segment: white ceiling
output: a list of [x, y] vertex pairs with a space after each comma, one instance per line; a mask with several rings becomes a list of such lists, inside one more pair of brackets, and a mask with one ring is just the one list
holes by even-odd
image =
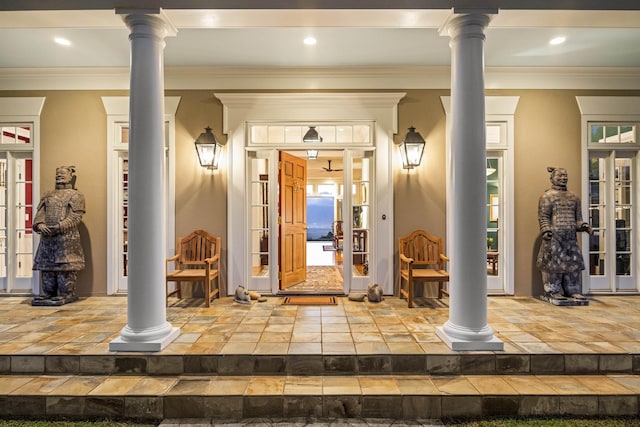
[[[167, 10], [166, 17], [178, 30], [176, 37], [166, 37], [165, 65], [170, 67], [193, 66], [301, 67], [445, 66], [450, 64], [449, 37], [441, 36], [439, 30], [450, 14], [445, 10]], [[495, 16], [486, 32], [485, 66], [493, 67], [640, 67], [640, 11], [511, 11], [502, 11]], [[89, 11], [0, 12], [0, 68], [99, 67], [127, 67], [129, 63], [129, 32], [113, 10]], [[558, 35], [566, 36], [566, 43], [556, 46], [549, 45], [549, 40]], [[71, 46], [60, 46], [53, 42], [54, 37], [65, 37], [71, 42]], [[305, 46], [302, 39], [311, 35], [318, 39], [315, 46]]]

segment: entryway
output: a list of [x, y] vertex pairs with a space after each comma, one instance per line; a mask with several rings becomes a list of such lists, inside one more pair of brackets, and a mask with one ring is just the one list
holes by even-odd
[[[341, 210], [343, 215], [341, 251], [336, 251], [336, 256], [342, 256], [343, 276], [343, 293], [366, 291], [368, 284], [376, 283], [383, 287], [385, 294], [393, 294], [393, 163], [399, 160], [391, 138], [397, 131], [397, 104], [405, 93], [299, 93], [273, 94], [225, 93], [216, 95], [224, 105], [224, 133], [229, 136], [224, 150], [227, 156], [221, 167], [228, 167], [228, 185], [227, 294], [232, 295], [238, 285], [265, 294], [279, 294], [282, 272], [280, 231], [279, 152], [294, 151], [308, 160], [307, 151], [338, 151], [342, 153], [343, 175]], [[323, 139], [317, 142], [303, 142], [304, 133], [313, 125]], [[320, 158], [320, 164], [328, 169], [327, 159]], [[332, 169], [338, 165], [332, 160]]]
[[[305, 253], [298, 256], [304, 256], [305, 278], [294, 283], [280, 283], [279, 293], [285, 295], [303, 294], [328, 295], [343, 295], [344, 293], [342, 225], [343, 190], [344, 184], [343, 150], [320, 150], [309, 153], [302, 151], [291, 151], [281, 152], [280, 156], [292, 157], [303, 163], [306, 174], [304, 197], [305, 203], [305, 235], [304, 239]], [[281, 217], [286, 218], [282, 213], [287, 202], [280, 204]], [[280, 194], [287, 194], [282, 189], [280, 185]], [[281, 228], [288, 222], [284, 219]], [[282, 253], [277, 259], [283, 259]], [[287, 245], [280, 245], [281, 249]]]

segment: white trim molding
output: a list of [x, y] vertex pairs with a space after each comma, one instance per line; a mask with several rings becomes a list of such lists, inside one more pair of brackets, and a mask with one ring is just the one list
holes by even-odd
[[[165, 67], [165, 90], [344, 90], [435, 89], [450, 89], [450, 66], [423, 66], [393, 67], [373, 67], [316, 68], [276, 67]], [[640, 68], [588, 67], [486, 67], [485, 72], [485, 89], [547, 89], [640, 90]], [[0, 90], [127, 90], [129, 86], [129, 69], [125, 67], [113, 67], [89, 68], [0, 68]]]

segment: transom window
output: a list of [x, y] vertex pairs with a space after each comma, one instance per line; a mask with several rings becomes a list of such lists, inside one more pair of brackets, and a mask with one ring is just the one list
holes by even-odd
[[319, 139], [318, 143], [327, 144], [364, 144], [368, 145], [372, 143], [372, 127], [369, 123], [363, 124], [325, 124], [317, 126], [313, 124], [305, 125], [275, 124], [250, 124], [249, 145], [258, 144], [299, 144], [303, 143], [303, 138], [311, 126], [318, 132]]

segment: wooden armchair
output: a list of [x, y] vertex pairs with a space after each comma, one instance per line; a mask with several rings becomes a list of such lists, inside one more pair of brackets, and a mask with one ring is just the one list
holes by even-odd
[[[167, 304], [169, 296], [176, 294], [181, 299], [181, 282], [187, 281], [192, 282], [204, 282], [205, 302], [206, 307], [209, 307], [211, 298], [219, 294], [219, 262], [221, 243], [220, 237], [214, 237], [203, 230], [197, 230], [178, 240], [176, 247], [176, 255], [166, 260], [166, 292]], [[169, 292], [169, 282], [175, 282], [176, 290]], [[175, 263], [173, 271], [169, 271], [171, 261]], [[216, 279], [216, 286], [212, 288], [212, 283]]]
[[409, 308], [413, 308], [413, 288], [414, 282], [438, 282], [438, 298], [441, 299], [443, 295], [450, 296], [446, 286], [449, 279], [449, 275], [445, 268], [445, 262], [449, 262], [449, 258], [442, 253], [442, 239], [434, 236], [423, 230], [416, 230], [407, 236], [399, 239], [400, 277], [400, 287], [399, 292], [401, 297], [407, 298]]

